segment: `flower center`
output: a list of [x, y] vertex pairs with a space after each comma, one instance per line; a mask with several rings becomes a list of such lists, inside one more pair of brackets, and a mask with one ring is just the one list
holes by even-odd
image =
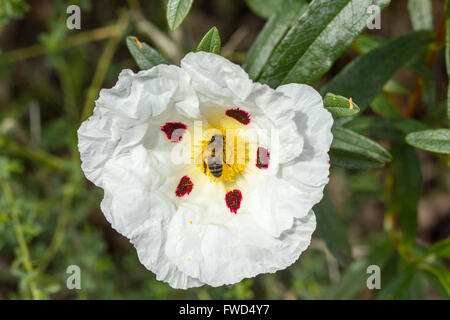
[[229, 133], [234, 131], [223, 128], [209, 128], [202, 137], [201, 142], [193, 146], [193, 158], [196, 159], [196, 166], [202, 170], [202, 173], [210, 177], [212, 183], [221, 181], [228, 182], [234, 182], [238, 175], [243, 173], [249, 160], [248, 144], [242, 136], [231, 134]]

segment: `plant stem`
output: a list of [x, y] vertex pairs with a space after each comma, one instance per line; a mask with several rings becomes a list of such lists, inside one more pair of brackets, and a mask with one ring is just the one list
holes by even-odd
[[71, 182], [68, 182], [63, 188], [63, 192], [62, 209], [58, 217], [57, 224], [55, 228], [54, 234], [49, 246], [46, 251], [46, 253], [42, 259], [39, 263], [39, 272], [44, 273], [52, 259], [58, 251], [62, 243], [64, 238], [65, 232], [68, 222], [68, 211], [69, 211], [73, 196], [73, 190]]
[[67, 113], [72, 123], [76, 123], [78, 120], [79, 112], [77, 109], [77, 105], [74, 90], [73, 91], [74, 86], [73, 81], [70, 75], [69, 70], [69, 66], [61, 55], [55, 58], [55, 67], [57, 71], [61, 84], [63, 94], [64, 104]]
[[94, 107], [94, 103], [102, 84], [109, 66], [119, 43], [122, 38], [123, 37], [128, 26], [129, 20], [128, 14], [124, 13], [120, 18], [118, 23], [116, 27], [118, 31], [116, 35], [108, 41], [99, 59], [92, 82], [88, 90], [81, 118], [81, 122], [82, 121], [86, 120], [92, 113]]
[[10, 140], [5, 137], [0, 137], [0, 151], [5, 150], [16, 155], [26, 158], [36, 163], [48, 166], [61, 172], [67, 172], [69, 169], [69, 163], [62, 159], [47, 153], [41, 150], [34, 150], [30, 148], [21, 145], [14, 141]]
[[[59, 44], [58, 49], [68, 48], [95, 41], [106, 39], [113, 37], [117, 37], [121, 31], [117, 25], [113, 25], [80, 33], [76, 35], [68, 37], [62, 42]], [[42, 55], [47, 53], [47, 49], [42, 44], [37, 44], [32, 46], [23, 48], [16, 49], [5, 53], [4, 56], [7, 62], [12, 63], [31, 58]]]
[[174, 62], [178, 63], [183, 55], [182, 49], [171, 39], [158, 29], [157, 27], [147, 20], [145, 18], [139, 10], [133, 9], [131, 15], [135, 23], [138, 30], [148, 36], [153, 42], [158, 50], [165, 54], [168, 58]]

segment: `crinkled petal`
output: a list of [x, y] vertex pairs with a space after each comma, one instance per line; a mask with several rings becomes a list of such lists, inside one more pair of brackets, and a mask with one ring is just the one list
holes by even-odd
[[82, 168], [87, 178], [97, 185], [102, 187], [102, 173], [105, 162], [114, 155], [125, 153], [131, 148], [142, 143], [144, 138], [159, 133], [159, 127], [160, 119], [175, 114], [179, 114], [184, 117], [199, 118], [198, 99], [190, 84], [190, 79], [186, 72], [175, 66], [160, 65], [149, 70], [142, 71], [136, 74], [129, 70], [123, 70], [119, 76], [119, 80], [112, 89], [102, 89], [94, 110], [94, 114], [82, 124], [78, 131], [78, 146], [82, 162]]
[[128, 238], [136, 247], [140, 261], [150, 270], [156, 274], [158, 280], [168, 282], [173, 288], [185, 288], [199, 286], [203, 283], [190, 277], [178, 269], [164, 254], [164, 249], [167, 238], [167, 228], [176, 210], [174, 205], [167, 197], [155, 190], [162, 183], [160, 174], [155, 169], [159, 164], [152, 154], [141, 146], [137, 146], [128, 153], [110, 160], [106, 164], [104, 170], [104, 188], [107, 195], [102, 203], [102, 208], [113, 228]]
[[284, 232], [277, 238], [272, 237], [257, 226], [252, 216], [244, 214], [236, 215], [225, 225], [201, 224], [202, 209], [194, 206], [181, 206], [170, 223], [165, 251], [170, 260], [174, 262], [180, 270], [193, 277], [212, 286], [217, 286], [236, 283], [245, 278], [253, 277], [261, 273], [272, 273], [278, 270], [284, 269], [296, 261], [301, 253], [307, 248], [316, 225], [314, 213], [312, 211], [303, 218], [294, 220], [292, 227]]
[[303, 139], [303, 148], [300, 156], [293, 161], [282, 166], [280, 173], [282, 179], [289, 182], [304, 194], [310, 196], [301, 196], [304, 200], [300, 202], [306, 202], [307, 211], [320, 201], [323, 195], [323, 189], [328, 182], [329, 170], [329, 157], [328, 152], [330, 148], [333, 137], [332, 138], [331, 128], [333, 124], [333, 119], [331, 115], [323, 106], [323, 102], [319, 93], [310, 86], [298, 84], [290, 84], [281, 86], [277, 89], [293, 99], [294, 103], [293, 108], [295, 111], [295, 121], [299, 132]]

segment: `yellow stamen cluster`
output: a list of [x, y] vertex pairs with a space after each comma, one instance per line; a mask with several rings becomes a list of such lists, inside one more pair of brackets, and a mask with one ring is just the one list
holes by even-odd
[[204, 167], [204, 160], [207, 164], [207, 157], [213, 154], [208, 147], [214, 134], [214, 130], [208, 130], [209, 134], [204, 135], [202, 138], [201, 143], [192, 146], [192, 158], [195, 162], [197, 167], [202, 170], [203, 173], [210, 177], [210, 182], [217, 182], [221, 181], [228, 182], [234, 182], [237, 175], [244, 171], [249, 160], [248, 144], [245, 139], [239, 136], [235, 136], [227, 139], [226, 134], [226, 129], [222, 128], [220, 129], [216, 129], [216, 133], [222, 134], [224, 138], [223, 163], [222, 176], [218, 177], [213, 176], [207, 165]]

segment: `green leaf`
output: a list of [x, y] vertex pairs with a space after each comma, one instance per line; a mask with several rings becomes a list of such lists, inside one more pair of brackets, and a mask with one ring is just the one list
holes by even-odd
[[379, 5], [382, 9], [389, 4], [390, 0], [314, 0], [299, 20], [297, 24], [289, 30], [286, 36], [276, 48], [259, 80], [273, 87], [283, 84], [295, 82], [309, 84], [313, 83], [329, 70], [334, 62], [351, 44], [358, 35], [366, 26], [370, 15], [367, 9], [372, 5]]
[[173, 31], [179, 27], [188, 14], [192, 6], [194, 0], [168, 0], [167, 5], [167, 20], [169, 28]]
[[[450, 79], [450, 1], [447, 1], [446, 4], [446, 51], [445, 49], [446, 60], [447, 74]], [[450, 81], [448, 86], [447, 103], [447, 118], [450, 125]]]
[[334, 119], [356, 115], [360, 110], [358, 106], [351, 100], [345, 97], [332, 94], [333, 93], [328, 93], [325, 97], [323, 102], [325, 107], [332, 115]]
[[436, 81], [434, 80], [426, 79], [422, 79], [422, 103], [429, 108], [433, 108], [434, 106], [438, 105], [437, 100], [437, 91], [436, 86], [437, 88]]
[[5, 27], [11, 19], [21, 19], [24, 15], [24, 14], [30, 10], [30, 5], [23, 0], [4, 0], [0, 2], [0, 35]]
[[323, 88], [322, 93], [331, 92], [345, 96], [351, 96], [354, 100], [358, 102], [362, 112], [380, 92], [388, 81], [395, 73], [400, 68], [413, 58], [417, 54], [427, 48], [428, 44], [432, 42], [432, 37], [430, 33], [425, 31], [417, 31], [400, 36], [370, 51], [366, 54], [357, 58], [350, 63], [335, 77]]
[[391, 156], [387, 150], [372, 140], [366, 137], [345, 128], [336, 126], [332, 128], [333, 140], [330, 152], [331, 164], [334, 165], [347, 168], [361, 169], [381, 167], [387, 162], [391, 161]]
[[211, 52], [216, 54], [220, 54], [221, 48], [221, 41], [218, 29], [214, 27], [207, 32], [200, 42], [196, 50], [196, 52], [201, 51]]
[[316, 204], [313, 210], [316, 214], [317, 224], [320, 236], [325, 242], [331, 253], [334, 255], [341, 266], [346, 266], [352, 258], [351, 247], [348, 238], [346, 228], [332, 202], [327, 192], [324, 192], [324, 195], [320, 203]]
[[408, 5], [409, 13], [412, 25], [414, 30], [433, 30], [433, 16], [431, 0], [408, 0]]
[[415, 272], [413, 276], [412, 280], [409, 286], [408, 287], [407, 292], [402, 292], [402, 295], [406, 298], [404, 299], [413, 300], [424, 300], [427, 298], [428, 288], [428, 282], [425, 275], [421, 272]]
[[[353, 298], [362, 288], [366, 286], [369, 275], [367, 272], [368, 265], [376, 264], [382, 269], [394, 252], [394, 248], [391, 242], [385, 241], [384, 243], [372, 249], [368, 256], [357, 259], [346, 268], [338, 282], [332, 285], [326, 292], [324, 298], [334, 300], [338, 299], [341, 300], [345, 300]], [[383, 275], [383, 269], [382, 271], [382, 277]]]
[[410, 293], [414, 278], [417, 270], [413, 266], [409, 266], [401, 271], [398, 276], [393, 279], [392, 281], [382, 288], [376, 299], [378, 300], [395, 299], [404, 299], [409, 298]]
[[405, 135], [409, 134], [409, 133], [421, 130], [425, 130], [427, 129], [427, 125], [417, 120], [409, 118], [398, 118], [390, 120], [389, 121], [393, 126], [399, 130]]
[[413, 119], [405, 118], [399, 118], [387, 119], [371, 116], [360, 116], [345, 124], [344, 127], [360, 134], [367, 134], [370, 138], [378, 140], [396, 141], [403, 142], [407, 134], [415, 131], [427, 129], [427, 126], [421, 122]]
[[353, 262], [345, 271], [337, 283], [327, 290], [325, 294], [325, 299], [330, 300], [345, 300], [350, 299], [356, 295], [365, 285], [367, 277], [370, 276], [366, 272], [367, 268], [370, 264], [364, 259], [358, 259]]
[[400, 140], [404, 139], [404, 135], [396, 128], [386, 119], [381, 118], [372, 116], [360, 116], [345, 124], [344, 125], [345, 128], [353, 131], [363, 135], [368, 135], [371, 139], [391, 141]]
[[389, 80], [383, 88], [384, 91], [386, 92], [398, 94], [408, 95], [411, 93], [411, 89], [396, 81], [392, 79], [390, 80]]
[[386, 39], [381, 37], [367, 34], [363, 34], [359, 36], [358, 36], [356, 40], [353, 42], [352, 47], [355, 50], [360, 54], [365, 54], [382, 45], [386, 43]]
[[401, 116], [400, 112], [395, 108], [384, 94], [379, 94], [371, 103], [371, 107], [374, 112], [381, 115], [386, 118], [397, 118]]
[[259, 76], [276, 46], [286, 33], [289, 28], [294, 24], [307, 7], [306, 1], [302, 0], [285, 0], [267, 22], [250, 49], [245, 60], [244, 67], [252, 79], [256, 80]]
[[411, 244], [414, 239], [417, 229], [418, 222], [417, 221], [418, 204], [422, 193], [422, 181], [421, 166], [417, 156], [412, 148], [402, 142], [392, 143], [391, 150], [393, 158], [390, 168], [389, 167], [392, 179], [390, 187], [388, 206], [390, 211], [399, 219], [400, 225], [406, 242]]
[[245, 1], [252, 11], [258, 15], [259, 16], [266, 19], [272, 16], [275, 11], [282, 5], [283, 0], [245, 0]]
[[149, 69], [157, 65], [162, 64], [169, 64], [169, 62], [160, 54], [154, 49], [145, 43], [140, 42], [136, 37], [132, 36], [128, 36], [126, 40], [127, 46], [130, 52], [140, 69], [143, 70]]
[[412, 71], [417, 75], [422, 77], [426, 79], [434, 80], [435, 79], [435, 75], [433, 69], [428, 66], [426, 62], [426, 55], [423, 51], [422, 53], [415, 57], [405, 65], [405, 67]]
[[450, 258], [450, 237], [446, 237], [448, 238], [442, 240], [435, 243], [427, 249], [427, 254], [429, 255], [433, 255], [439, 258]]
[[[381, 37], [370, 35], [360, 35], [355, 41], [351, 47], [361, 54], [365, 54], [374, 49], [388, 42], [388, 40]], [[405, 64], [405, 67], [412, 71], [417, 75], [429, 79], [435, 79], [434, 71], [427, 65], [425, 61], [426, 55], [422, 53], [422, 56], [415, 57], [410, 61]]]
[[407, 135], [406, 138], [407, 143], [417, 148], [436, 153], [450, 154], [450, 129], [436, 129], [432, 130], [428, 130], [413, 132]]
[[446, 266], [442, 266], [438, 264], [433, 264], [429, 263], [431, 264], [422, 264], [421, 268], [428, 276], [434, 278], [434, 279], [444, 290], [448, 297], [450, 294], [450, 272], [449, 272], [447, 267]]

